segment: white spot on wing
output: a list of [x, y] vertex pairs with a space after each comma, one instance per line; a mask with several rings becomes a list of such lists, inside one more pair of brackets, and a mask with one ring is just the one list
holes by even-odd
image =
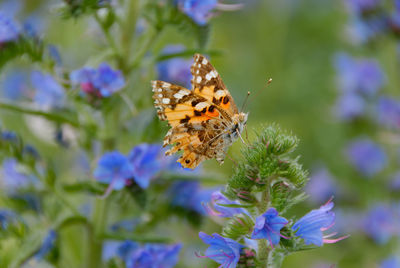
[[198, 83], [200, 83], [202, 79], [201, 76], [197, 76], [196, 81]]
[[207, 81], [211, 80], [213, 76], [212, 76], [211, 72], [209, 73], [207, 73], [206, 76], [205, 76]]
[[189, 95], [191, 93], [189, 91], [181, 89], [178, 93], [185, 96], [185, 95]]
[[161, 94], [159, 94], [158, 97], [161, 98], [164, 96]]
[[218, 90], [215, 94], [216, 99], [218, 99], [225, 96], [226, 95], [224, 91], [225, 90]]
[[162, 92], [162, 88], [160, 88], [159, 87], [158, 92]]
[[206, 65], [208, 62], [206, 58], [203, 58], [202, 63], [204, 65]]
[[179, 93], [175, 93], [174, 96], [176, 99], [180, 99], [185, 95], [183, 95], [178, 92]]
[[169, 104], [170, 103], [170, 99], [166, 98], [163, 98], [162, 100], [163, 104]]
[[202, 110], [208, 106], [209, 105], [205, 102], [202, 102], [198, 103], [195, 107], [195, 109], [199, 111]]

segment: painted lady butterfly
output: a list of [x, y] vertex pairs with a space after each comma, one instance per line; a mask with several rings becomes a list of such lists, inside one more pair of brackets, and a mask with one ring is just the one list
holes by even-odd
[[230, 94], [216, 70], [206, 58], [199, 54], [194, 54], [194, 62], [191, 67], [192, 79], [192, 90], [176, 85], [161, 81], [152, 81], [153, 97], [156, 109], [161, 120], [167, 120], [171, 127], [164, 139], [164, 146], [170, 144], [174, 146], [166, 152], [167, 156], [183, 149], [183, 154], [178, 160], [183, 167], [193, 169], [199, 165], [203, 160], [214, 158], [222, 165], [228, 148], [240, 135], [247, 120], [248, 114], [239, 112]]

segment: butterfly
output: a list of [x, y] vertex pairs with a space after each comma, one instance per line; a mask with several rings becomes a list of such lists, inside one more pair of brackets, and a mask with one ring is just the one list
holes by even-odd
[[165, 137], [163, 146], [172, 145], [170, 149], [166, 151], [166, 155], [170, 155], [183, 150], [182, 156], [177, 161], [185, 168], [195, 169], [203, 160], [215, 158], [222, 165], [226, 154], [229, 147], [240, 135], [247, 121], [248, 113], [239, 112], [232, 97], [215, 68], [212, 65], [207, 58], [199, 54], [195, 54], [193, 63], [191, 67], [192, 81], [191, 79], [192, 89], [190, 90], [177, 85], [162, 81], [152, 81], [152, 87], [154, 103], [159, 118], [168, 122], [171, 127]]

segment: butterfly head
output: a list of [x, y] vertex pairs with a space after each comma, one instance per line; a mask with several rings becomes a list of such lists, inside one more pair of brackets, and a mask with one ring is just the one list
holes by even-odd
[[242, 132], [247, 121], [248, 115], [249, 114], [241, 112], [237, 114], [236, 114], [232, 117], [233, 125], [231, 131], [231, 136], [235, 141], [239, 136], [241, 132]]

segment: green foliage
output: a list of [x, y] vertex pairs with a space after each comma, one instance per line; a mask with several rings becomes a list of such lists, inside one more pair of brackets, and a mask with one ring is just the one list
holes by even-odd
[[233, 175], [229, 181], [225, 191], [226, 196], [232, 199], [238, 198], [245, 202], [254, 204], [257, 202], [254, 193], [264, 191], [268, 188], [272, 187], [270, 191], [273, 198], [272, 203], [283, 205], [282, 200], [289, 197], [292, 191], [299, 189], [304, 186], [307, 179], [307, 173], [298, 162], [298, 157], [292, 159], [290, 156], [298, 144], [298, 139], [282, 130], [276, 125], [272, 125], [264, 128], [257, 138], [255, 142], [243, 149], [243, 160], [236, 167]]
[[65, 4], [66, 5], [59, 10], [64, 18], [79, 17], [83, 15], [91, 14], [100, 8], [108, 7], [107, 1], [93, 0], [64, 0]]
[[222, 235], [226, 237], [228, 237], [235, 240], [239, 240], [247, 235], [251, 232], [254, 226], [254, 223], [250, 216], [249, 216], [245, 214], [241, 214], [236, 216], [235, 216], [228, 221], [225, 225], [222, 231]]
[[165, 5], [158, 3], [152, 3], [147, 5], [143, 10], [143, 14], [149, 23], [158, 31], [159, 31], [164, 27], [168, 25], [175, 27], [183, 34], [195, 37], [198, 49], [204, 49], [209, 41], [210, 33], [210, 26], [206, 25], [202, 26], [197, 24], [189, 17], [183, 13], [174, 5]]

